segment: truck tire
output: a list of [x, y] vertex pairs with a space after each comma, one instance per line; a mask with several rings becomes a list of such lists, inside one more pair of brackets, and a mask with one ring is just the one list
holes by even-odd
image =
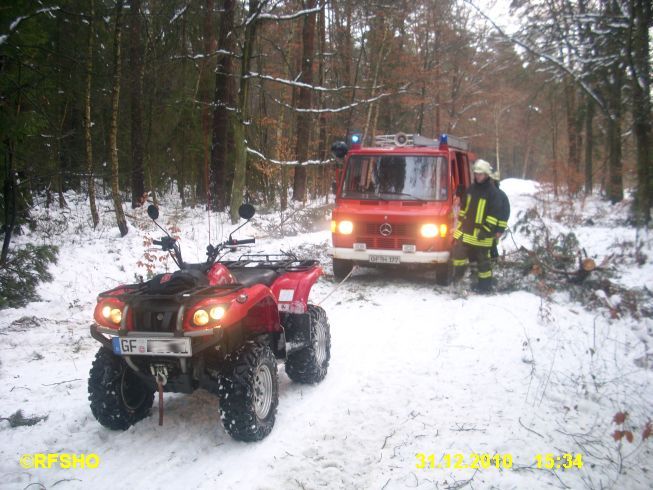
[[113, 430], [125, 430], [148, 415], [153, 403], [154, 390], [148, 387], [126, 363], [123, 359], [104, 348], [99, 348], [89, 374], [88, 388], [91, 410], [96, 419], [104, 426]]
[[308, 305], [309, 323], [308, 325], [311, 342], [310, 346], [298, 351], [291, 353], [286, 360], [285, 367], [286, 372], [290, 379], [296, 382], [307, 384], [312, 384], [317, 383], [323, 380], [327, 373], [330, 357], [330, 328], [325, 311], [320, 306]]
[[257, 441], [266, 437], [271, 431], [274, 425], [276, 412], [278, 404], [278, 379], [276, 358], [268, 345], [253, 341], [249, 341], [227, 357], [226, 372], [221, 381], [220, 396], [220, 414], [225, 429], [234, 439], [247, 442]]
[[437, 264], [435, 267], [436, 280], [436, 284], [443, 286], [447, 286], [451, 282], [452, 272], [452, 266], [449, 262], [442, 264]]
[[340, 280], [344, 279], [351, 271], [353, 267], [353, 263], [351, 261], [342, 259], [336, 259], [334, 258], [332, 262], [333, 268], [333, 272], [335, 277]]

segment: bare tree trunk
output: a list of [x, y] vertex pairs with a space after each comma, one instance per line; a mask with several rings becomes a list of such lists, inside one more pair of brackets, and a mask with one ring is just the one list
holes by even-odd
[[[189, 78], [187, 69], [188, 65], [188, 55], [189, 53], [187, 39], [187, 17], [184, 13], [181, 17], [181, 47], [180, 52], [181, 58], [181, 77], [183, 81]], [[186, 206], [185, 188], [186, 178], [187, 152], [182, 151], [179, 160], [177, 167], [177, 189], [180, 199], [182, 208]], [[187, 141], [187, 135], [188, 131], [187, 124], [182, 123], [179, 129], [179, 136], [182, 141]], [[185, 112], [182, 108], [182, 114]]]
[[[318, 20], [319, 54], [320, 52], [318, 74], [319, 72], [319, 85], [324, 87], [325, 81], [325, 73], [324, 58], [323, 54], [326, 49], [326, 15], [325, 0], [321, 0], [321, 5], [322, 9], [319, 15]], [[321, 112], [319, 116], [319, 136], [318, 153], [320, 161], [325, 161], [327, 157], [327, 118], [325, 112]], [[319, 171], [319, 194], [325, 197], [325, 202], [328, 203], [329, 195], [329, 180], [328, 173], [329, 169], [327, 165], [321, 165]], [[324, 97], [320, 93], [319, 100], [319, 106], [321, 110], [324, 105]]]
[[552, 155], [552, 176], [554, 196], [558, 197], [559, 177], [558, 146], [558, 122], [556, 100], [553, 91], [550, 95], [551, 117], [551, 133]]
[[595, 108], [595, 103], [593, 99], [589, 94], [586, 98], [585, 121], [585, 195], [591, 195], [593, 191], [593, 148], [594, 144], [593, 137], [593, 123]]
[[95, 31], [94, 26], [94, 19], [95, 15], [94, 6], [94, 0], [90, 0], [89, 32], [87, 50], [86, 77], [84, 118], [85, 126], [85, 140], [88, 180], [88, 187], [91, 215], [94, 229], [99, 224], [99, 217], [96, 204], [96, 197], [93, 154], [91, 126], [92, 128], [91, 112], [92, 80], [93, 60], [93, 51]]
[[500, 172], [500, 150], [501, 152], [500, 143], [500, 120], [502, 112], [500, 109], [495, 112], [494, 117], [494, 129], [495, 149], [496, 169]]
[[[0, 254], [0, 266], [4, 265], [7, 259], [11, 237], [15, 226], [17, 212], [16, 201], [16, 186], [14, 162], [14, 144], [8, 138], [4, 140], [5, 150], [5, 165], [6, 171], [3, 189], [4, 206], [4, 218], [5, 226], [2, 250]], [[17, 112], [20, 112], [20, 103], [19, 103]], [[20, 94], [18, 98], [20, 102]]]
[[237, 223], [239, 219], [238, 210], [243, 201], [243, 192], [245, 187], [247, 160], [247, 147], [245, 127], [248, 116], [247, 106], [249, 85], [248, 80], [249, 67], [256, 34], [259, 0], [249, 0], [249, 10], [245, 27], [239, 83], [238, 103], [237, 112], [233, 119], [233, 132], [235, 148], [234, 157], [234, 175], [232, 187], [230, 206], [230, 214], [232, 223]]
[[[60, 117], [55, 132], [57, 136], [55, 140], [54, 149], [54, 161], [56, 169], [53, 173], [54, 186], [57, 193], [59, 206], [62, 210], [66, 205], [65, 199], [63, 193], [64, 157], [63, 153], [64, 127], [67, 116], [68, 106], [68, 102], [64, 99], [57, 106], [60, 110]], [[57, 17], [56, 27], [55, 48], [55, 55], [58, 60], [63, 56], [61, 42], [62, 21], [61, 17]], [[57, 70], [56, 75], [56, 85], [59, 93], [63, 93], [65, 88], [62, 80], [63, 76], [63, 70]]]
[[220, 23], [219, 36], [217, 46], [221, 52], [217, 54], [217, 62], [215, 70], [215, 83], [213, 119], [213, 129], [211, 151], [211, 186], [213, 197], [213, 202], [217, 210], [224, 210], [228, 201], [228, 187], [226, 181], [227, 173], [229, 125], [229, 114], [228, 107], [234, 104], [231, 78], [233, 69], [233, 59], [232, 55], [235, 45], [234, 21], [236, 4], [235, 0], [224, 0]]
[[216, 49], [216, 40], [213, 27], [214, 0], [205, 0], [204, 33], [203, 31], [204, 51], [205, 56], [202, 61], [200, 83], [200, 99], [203, 105], [202, 112], [203, 155], [204, 155], [202, 171], [204, 177], [203, 181], [207, 207], [212, 208], [216, 207], [214, 203], [216, 196], [211, 194], [210, 170], [212, 129], [211, 96], [211, 92], [208, 80], [209, 63], [212, 58], [211, 55]]
[[653, 158], [650, 153], [653, 152], [651, 135], [652, 131], [651, 122], [651, 88], [650, 77], [651, 69], [649, 43], [649, 26], [653, 26], [653, 9], [649, 0], [630, 0], [631, 44], [629, 54], [632, 76], [634, 130], [637, 148], [637, 175], [638, 179], [634, 205], [634, 212], [637, 219], [647, 223], [651, 220], [650, 208], [653, 204]]
[[623, 73], [620, 61], [615, 61], [610, 68], [610, 77], [612, 81], [607, 98], [608, 102], [609, 112], [607, 119], [608, 166], [607, 198], [614, 204], [623, 200], [623, 171], [622, 156], [621, 133], [622, 111], [622, 102], [621, 93], [623, 85]]
[[114, 37], [114, 68], [112, 89], [111, 104], [112, 109], [111, 118], [109, 141], [111, 156], [112, 182], [112, 191], [117, 223], [121, 236], [125, 236], [128, 232], [127, 224], [122, 205], [119, 189], [119, 165], [117, 141], [120, 87], [121, 67], [121, 45], [122, 11], [123, 5], [122, 0], [118, 0], [116, 7], [116, 13]]
[[132, 197], [131, 203], [132, 209], [141, 206], [144, 202], [145, 186], [144, 182], [143, 157], [144, 152], [143, 145], [143, 105], [142, 101], [143, 93], [143, 44], [141, 36], [141, 0], [130, 0], [130, 14], [131, 18], [130, 39], [130, 88], [131, 110], [131, 162], [132, 166], [131, 173]]
[[578, 145], [578, 128], [577, 124], [578, 118], [578, 105], [576, 101], [576, 86], [570, 81], [565, 81], [565, 99], [567, 130], [568, 143], [567, 182], [567, 187], [570, 194], [575, 195], [578, 191], [578, 187], [577, 176], [580, 175], [580, 149]]
[[[298, 112], [297, 117], [297, 128], [296, 151], [297, 158], [300, 163], [295, 169], [293, 192], [293, 201], [305, 201], [307, 197], [307, 169], [301, 163], [308, 160], [310, 140], [311, 114], [306, 112]], [[312, 13], [304, 16], [302, 34], [302, 65], [299, 80], [305, 84], [313, 85], [313, 67], [316, 14]], [[302, 86], [299, 90], [298, 109], [311, 109], [312, 88]], [[304, 5], [304, 9], [313, 9], [317, 5], [317, 0], [307, 0]]]
[[621, 143], [621, 116], [616, 114], [607, 118], [607, 122], [608, 132], [607, 136], [608, 152], [608, 171], [607, 194], [609, 200], [614, 204], [623, 200], [623, 187], [622, 164], [621, 158], [622, 154]]
[[[373, 20], [377, 25], [377, 29], [374, 29], [374, 36], [376, 39], [376, 32], [379, 28], [383, 30], [383, 36], [378, 46], [373, 46], [371, 51], [377, 51], [377, 56], [372, 83], [372, 97], [376, 96], [376, 87], [378, 83], [380, 70], [381, 65], [385, 56], [385, 46], [388, 34], [388, 30], [385, 25], [385, 20], [382, 14]], [[374, 102], [369, 105], [365, 128], [364, 128], [362, 140], [364, 143], [369, 133], [371, 135], [370, 126], [373, 121], [373, 112], [379, 102]], [[374, 126], [374, 131], [377, 129]]]

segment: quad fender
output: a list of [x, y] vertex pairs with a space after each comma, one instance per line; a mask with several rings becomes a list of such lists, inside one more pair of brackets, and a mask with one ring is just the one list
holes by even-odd
[[244, 293], [247, 297], [245, 302], [234, 301], [228, 311], [226, 318], [228, 318], [230, 323], [240, 321], [243, 329], [253, 333], [267, 333], [282, 332], [277, 304], [274, 296], [269, 288], [261, 284], [257, 284], [253, 286], [239, 291], [241, 297]]
[[307, 310], [308, 298], [312, 287], [318, 279], [323, 273], [322, 267], [315, 267], [304, 271], [290, 271], [285, 273], [275, 280], [271, 287], [271, 290], [278, 303], [278, 310], [291, 313], [305, 313]]

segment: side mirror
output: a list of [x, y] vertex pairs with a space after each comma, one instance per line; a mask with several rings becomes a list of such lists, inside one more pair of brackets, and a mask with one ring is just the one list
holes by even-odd
[[255, 209], [253, 205], [249, 204], [243, 204], [239, 207], [238, 212], [240, 217], [246, 220], [248, 220], [252, 218], [255, 214]]
[[335, 158], [341, 159], [345, 157], [349, 149], [346, 143], [342, 141], [337, 141], [332, 144], [331, 149], [332, 154], [333, 154]]
[[153, 205], [149, 205], [147, 209], [147, 213], [149, 217], [153, 220], [154, 220], [158, 219], [159, 215], [159, 211], [157, 206]]
[[458, 197], [462, 197], [462, 196], [464, 192], [464, 188], [462, 184], [461, 184], [457, 186], [455, 194]]

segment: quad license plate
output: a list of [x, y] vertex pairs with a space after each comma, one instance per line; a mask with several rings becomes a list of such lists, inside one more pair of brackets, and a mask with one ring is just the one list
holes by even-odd
[[373, 255], [369, 255], [369, 263], [390, 264], [400, 264], [400, 256], [393, 256]]
[[141, 338], [117, 337], [113, 337], [112, 342], [113, 352], [117, 355], [137, 355], [160, 356], [177, 356], [188, 357], [192, 355], [191, 346], [191, 339], [187, 338], [163, 339]]

